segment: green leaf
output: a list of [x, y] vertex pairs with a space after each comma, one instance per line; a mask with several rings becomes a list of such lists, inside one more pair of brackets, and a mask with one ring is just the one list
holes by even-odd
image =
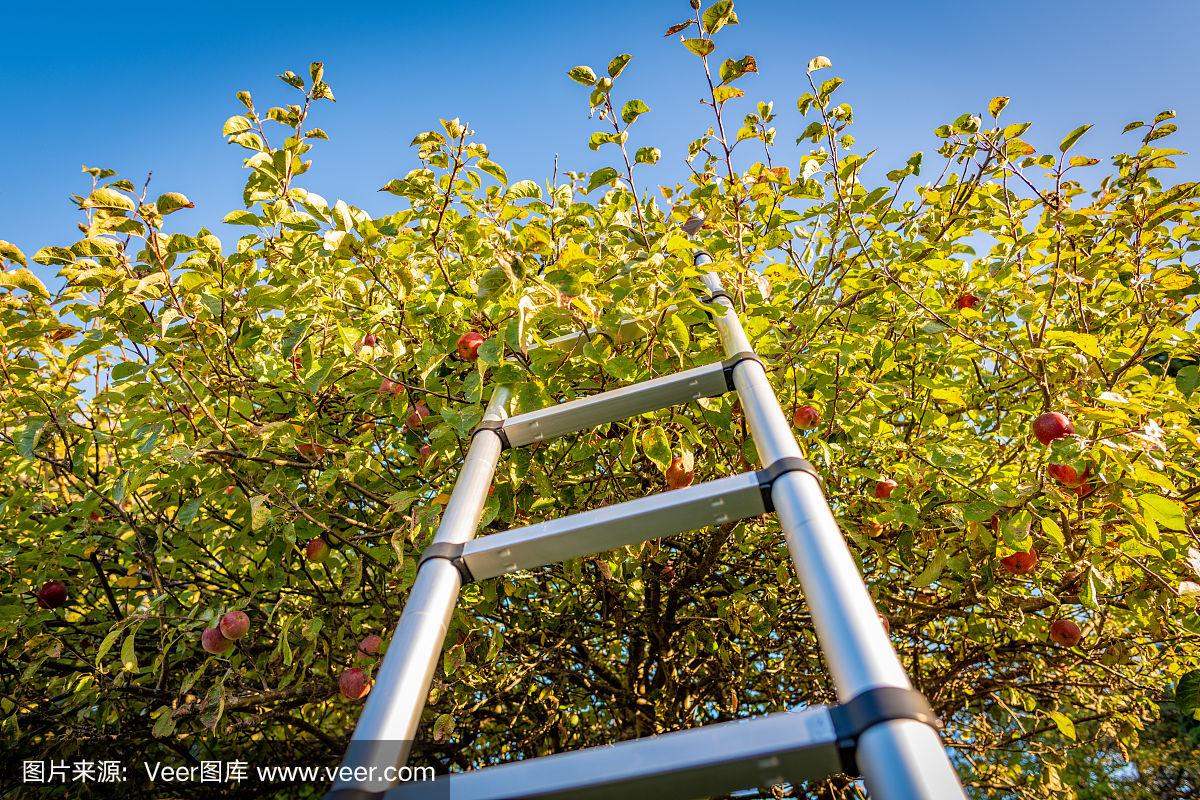
[[27, 421], [14, 437], [18, 453], [27, 459], [32, 460], [42, 431], [47, 423], [46, 419], [35, 418]]
[[135, 207], [134, 201], [121, 192], [108, 187], [98, 187], [82, 202], [82, 208], [87, 209], [118, 211], [132, 211]]
[[515, 199], [541, 199], [541, 190], [538, 184], [534, 180], [526, 179], [517, 182], [511, 185], [505, 194], [505, 198], [510, 200]]
[[947, 563], [948, 555], [944, 549], [938, 548], [935, 552], [932, 560], [923, 572], [912, 581], [912, 584], [917, 587], [924, 587], [929, 585], [935, 581], [943, 571]]
[[1101, 358], [1102, 354], [1098, 340], [1094, 335], [1075, 332], [1051, 330], [1046, 333], [1046, 339], [1053, 341], [1065, 341], [1075, 346], [1078, 350], [1086, 355], [1096, 358]]
[[807, 67], [807, 73], [811, 74], [813, 72], [832, 66], [830, 59], [824, 56], [817, 56], [811, 59]]
[[612, 79], [616, 79], [622, 72], [632, 58], [632, 54], [624, 53], [613, 58], [608, 65], [608, 74]]
[[108, 633], [101, 642], [97, 650], [95, 661], [98, 670], [102, 661], [107, 654], [115, 644], [123, 629], [120, 625]]
[[1200, 383], [1200, 369], [1195, 365], [1191, 365], [1180, 369], [1175, 378], [1176, 385], [1185, 398], [1189, 398]]
[[610, 183], [618, 178], [618, 173], [613, 167], [604, 167], [597, 170], [591, 174], [585, 193], [590, 193], [600, 186]]
[[1177, 502], [1156, 494], [1144, 494], [1137, 497], [1138, 501], [1147, 517], [1155, 521], [1160, 527], [1175, 530], [1187, 530], [1185, 510], [1182, 505]]
[[136, 672], [138, 668], [135, 645], [136, 627], [125, 637], [121, 648], [120, 657], [123, 669], [128, 672]]
[[195, 498], [182, 506], [179, 511], [174, 522], [180, 527], [187, 528], [195, 521], [202, 503], [202, 498]]
[[184, 194], [173, 192], [169, 192], [157, 197], [156, 206], [160, 214], [166, 215], [183, 208], [194, 208], [194, 204]]
[[1175, 704], [1182, 714], [1200, 720], [1200, 669], [1193, 669], [1180, 677], [1175, 689]]
[[222, 132], [222, 136], [232, 136], [252, 129], [252, 123], [246, 116], [236, 115], [228, 118], [223, 125]]
[[175, 729], [175, 720], [172, 714], [169, 706], [163, 706], [150, 733], [156, 738], [165, 738], [171, 735]]
[[569, 70], [567, 74], [571, 79], [583, 85], [590, 86], [596, 84], [597, 78], [593, 70], [589, 67], [581, 65]]
[[737, 19], [733, 9], [733, 0], [719, 0], [705, 11], [701, 19], [703, 30], [709, 34], [714, 34], [727, 24], [737, 24]]
[[1054, 711], [1047, 712], [1062, 735], [1073, 741], [1076, 739], [1076, 734], [1075, 727], [1071, 719], [1060, 712]]
[[0, 271], [0, 286], [10, 286], [24, 290], [35, 296], [45, 299], [49, 299], [49, 294], [44, 284], [28, 269], [23, 267], [15, 270]]
[[1069, 134], [1060, 142], [1059, 149], [1061, 153], [1065, 153], [1069, 151], [1080, 138], [1093, 126], [1090, 123], [1077, 128]]
[[0, 257], [11, 262], [16, 263], [22, 266], [27, 266], [26, 258], [22, 251], [15, 245], [5, 240], [0, 240]]
[[665, 431], [661, 426], [655, 425], [644, 431], [641, 437], [641, 448], [646, 457], [660, 468], [665, 471], [671, 462], [672, 456], [669, 440]]
[[500, 184], [504, 185], [508, 183], [508, 179], [507, 174], [503, 168], [494, 162], [487, 159], [480, 159], [476, 164], [477, 168], [496, 179]]
[[641, 115], [650, 111], [650, 107], [639, 99], [631, 99], [623, 105], [621, 117], [626, 124], [631, 124]]
[[270, 519], [271, 515], [270, 509], [267, 505], [267, 496], [259, 494], [250, 498], [251, 522], [251, 528], [256, 531], [261, 530], [267, 523]]
[[722, 63], [719, 72], [722, 83], [726, 84], [731, 83], [748, 73], [757, 73], [758, 69], [755, 57], [751, 55], [747, 55], [738, 60], [728, 59]]
[[989, 113], [993, 118], [997, 118], [1003, 110], [1008, 104], [1011, 99], [1007, 96], [998, 96], [993, 98], [989, 103], [988, 108]]
[[682, 43], [687, 49], [698, 56], [703, 57], [707, 56], [715, 49], [715, 45], [711, 40], [696, 38], [684, 38]]
[[636, 151], [635, 158], [635, 163], [642, 164], [657, 164], [661, 157], [661, 149], [653, 147], [641, 147]]

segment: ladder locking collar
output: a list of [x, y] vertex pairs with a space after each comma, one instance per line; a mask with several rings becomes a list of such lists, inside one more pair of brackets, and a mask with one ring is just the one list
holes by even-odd
[[435, 559], [441, 559], [447, 561], [456, 568], [460, 575], [462, 584], [468, 584], [473, 582], [474, 578], [463, 558], [464, 545], [461, 543], [433, 542], [423, 552], [417, 566], [418, 572], [426, 562]]
[[737, 366], [742, 363], [748, 361], [753, 361], [759, 363], [765, 370], [765, 366], [757, 354], [752, 351], [741, 351], [726, 359], [722, 362], [723, 372], [727, 388], [730, 392], [736, 389], [734, 382], [734, 372]]
[[759, 489], [762, 495], [762, 502], [766, 513], [773, 513], [775, 509], [772, 498], [772, 490], [774, 482], [784, 474], [797, 471], [805, 472], [816, 478], [820, 483], [820, 477], [812, 464], [803, 458], [795, 457], [784, 457], [774, 462], [765, 468], [756, 471]]
[[478, 424], [472, 434], [472, 438], [481, 431], [491, 431], [500, 439], [501, 445], [501, 449], [505, 450], [510, 448], [510, 443], [507, 435], [504, 429], [504, 420], [489, 420], [485, 419]]
[[719, 298], [723, 298], [732, 305], [733, 303], [733, 299], [727, 292], [722, 289], [714, 292], [704, 298], [704, 303], [709, 304], [715, 303]]
[[927, 725], [938, 731], [940, 723], [924, 696], [919, 691], [897, 687], [877, 687], [860, 693], [845, 703], [830, 707], [839, 752], [845, 774], [857, 776], [861, 774], [856, 759], [857, 743], [864, 732], [878, 724], [895, 720], [913, 720]]

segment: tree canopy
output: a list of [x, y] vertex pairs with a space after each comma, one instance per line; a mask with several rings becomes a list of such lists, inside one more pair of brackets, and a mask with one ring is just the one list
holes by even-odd
[[[362, 706], [338, 691], [346, 670], [377, 668], [367, 635], [388, 638], [492, 388], [513, 385], [513, 414], [720, 359], [692, 250], [711, 252], [787, 411], [797, 411], [797, 438], [815, 466], [905, 666], [945, 723], [944, 735], [970, 793], [982, 797], [1074, 797], [1080, 774], [1111, 775], [1131, 758], [1161, 772], [1196, 746], [1175, 733], [1200, 707], [1200, 560], [1197, 413], [1197, 183], [1173, 183], [1172, 112], [1127, 125], [1129, 151], [1104, 160], [1087, 153], [1086, 124], [1042, 152], [1025, 139], [1030, 123], [1004, 120], [1005, 96], [936, 128], [936, 150], [882, 167], [852, 134], [853, 110], [828, 58], [811, 59], [794, 112], [752, 99], [755, 56], [723, 49], [720, 30], [738, 22], [731, 2], [720, 0], [667, 30], [696, 56], [693, 77], [713, 120], [687, 148], [687, 180], [659, 185], [661, 149], [639, 139], [638, 119], [653, 110], [621, 91], [631, 55], [568, 70], [597, 126], [588, 144], [611, 157], [611, 167], [513, 182], [466, 123], [450, 119], [414, 138], [415, 168], [383, 186], [395, 209], [379, 217], [304, 189], [321, 104], [335, 100], [321, 65], [281, 75], [288, 101], [265, 108], [243, 91], [221, 134], [244, 154], [245, 195], [223, 222], [245, 230], [234, 242], [187, 228], [189, 199], [89, 167], [78, 240], [30, 256], [63, 278], [51, 294], [14, 245], [0, 241], [0, 470], [0, 725], [8, 759], [84, 746], [185, 759], [199, 746], [280, 759], [306, 749], [336, 761]], [[777, 523], [770, 515], [467, 586], [452, 624], [413, 761], [458, 770], [834, 699]], [[503, 455], [480, 535], [662, 491], [675, 456], [705, 481], [758, 466], [734, 394], [636, 418]], [[202, 649], [202, 633], [238, 609], [249, 617], [249, 631], [217, 655]], [[572, 354], [532, 347], [549, 337], [594, 326], [600, 333]], [[1044, 413], [1064, 414], [1071, 430], [1042, 444], [1032, 422]], [[646, 337], [629, 343], [610, 335], [625, 318], [647, 318]], [[473, 330], [485, 339], [474, 356], [457, 354], [458, 338]], [[849, 798], [862, 789], [838, 780], [820, 791]]]

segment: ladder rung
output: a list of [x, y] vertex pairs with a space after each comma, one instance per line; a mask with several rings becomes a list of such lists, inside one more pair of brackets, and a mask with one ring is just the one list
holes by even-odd
[[[554, 349], [571, 353], [581, 344], [597, 338], [604, 338], [615, 344], [622, 344], [638, 340], [645, 337], [663, 314], [676, 310], [673, 305], [652, 317], [633, 318], [620, 321], [614, 330], [602, 332], [600, 328], [594, 327], [546, 340], [541, 346], [542, 349]], [[531, 346], [530, 351], [538, 348]]]
[[759, 515], [765, 512], [758, 474], [750, 472], [658, 494], [557, 519], [482, 537], [466, 543], [461, 556], [471, 574], [478, 579], [569, 560], [664, 536]]
[[385, 800], [428, 800], [450, 797], [456, 800], [499, 800], [503, 798], [571, 798], [591, 800], [653, 797], [662, 800], [709, 797], [734, 791], [823, 778], [841, 771], [833, 724], [828, 707], [814, 706], [801, 710], [712, 725], [677, 732], [442, 776], [433, 781], [403, 784], [385, 793]]
[[512, 417], [504, 422], [503, 429], [511, 447], [519, 447], [614, 421], [701, 398], [719, 396], [729, 391], [723, 362], [712, 364], [661, 377]]

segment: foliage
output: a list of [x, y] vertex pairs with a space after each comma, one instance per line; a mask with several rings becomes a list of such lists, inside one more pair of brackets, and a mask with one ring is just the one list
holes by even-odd
[[[224, 217], [246, 233], [226, 244], [210, 231], [170, 232], [192, 204], [178, 192], [154, 197], [106, 169], [89, 169], [82, 239], [33, 254], [66, 282], [50, 294], [14, 246], [0, 242], [0, 349], [0, 510], [4, 534], [0, 600], [3, 736], [12, 752], [81, 742], [158, 753], [216, 741], [230, 753], [255, 752], [257, 731], [286, 751], [306, 741], [335, 758], [361, 706], [338, 696], [338, 674], [356, 664], [359, 639], [391, 631], [487, 398], [497, 384], [514, 385], [513, 413], [709, 362], [719, 351], [690, 255], [697, 243], [713, 254], [782, 399], [821, 410], [821, 425], [797, 435], [826, 488], [907, 669], [943, 718], [965, 781], [980, 796], [1072, 796], [1062, 772], [1080, 742], [1103, 739], [1128, 752], [1159, 716], [1160, 686], [1196, 684], [1200, 659], [1200, 543], [1193, 522], [1200, 484], [1196, 427], [1197, 184], [1172, 182], [1171, 112], [1128, 126], [1133, 151], [1101, 162], [1083, 154], [1085, 125], [1044, 153], [1024, 139], [1030, 124], [999, 122], [1007, 97], [938, 128], [937, 159], [918, 153], [874, 183], [875, 164], [849, 134], [854, 112], [824, 57], [812, 59], [796, 119], [781, 120], [770, 101], [741, 106], [757, 61], [721, 51], [719, 31], [739, 20], [725, 0], [670, 28], [695, 57], [713, 125], [687, 148], [688, 180], [649, 191], [662, 150], [633, 138], [649, 104], [618, 92], [630, 55], [568, 73], [587, 87], [597, 128], [590, 141], [613, 165], [540, 183], [510, 180], [465, 123], [451, 119], [413, 139], [419, 166], [386, 185], [397, 210], [379, 218], [303, 189], [318, 103], [334, 100], [321, 68], [281, 75], [295, 102], [263, 110], [244, 91], [222, 134], [246, 153], [244, 207]], [[462, 768], [833, 699], [775, 520], [763, 517], [468, 587], [451, 626], [416, 761]], [[688, 454], [703, 481], [749, 468], [756, 458], [732, 395], [642, 417], [504, 455], [482, 522], [483, 534], [660, 491], [670, 454]], [[247, 611], [252, 629], [227, 657], [204, 654], [199, 634], [233, 608]], [[1068, 414], [1078, 433], [1042, 447], [1030, 433], [1031, 420], [1048, 409]], [[602, 332], [571, 356], [528, 346], [590, 325]], [[38, 609], [33, 593], [47, 580], [65, 580], [71, 597], [63, 609]], [[1046, 629], [1056, 617], [1078, 621], [1084, 641], [1069, 649], [1050, 643]], [[647, 339], [625, 343], [603, 334], [631, 316], [653, 319]], [[998, 559], [1034, 546], [1041, 560], [1028, 576], [1006, 574]], [[1075, 465], [1088, 482], [1074, 490], [1046, 477], [1049, 462]], [[488, 337], [474, 363], [456, 358], [454, 343], [468, 329]], [[305, 543], [320, 536], [334, 547], [323, 564], [304, 559]], [[798, 132], [799, 155], [778, 147], [776, 125]], [[875, 499], [876, 480], [898, 481], [891, 498]], [[694, 241], [682, 227], [694, 215], [704, 219]], [[422, 402], [431, 416], [407, 419]]]

